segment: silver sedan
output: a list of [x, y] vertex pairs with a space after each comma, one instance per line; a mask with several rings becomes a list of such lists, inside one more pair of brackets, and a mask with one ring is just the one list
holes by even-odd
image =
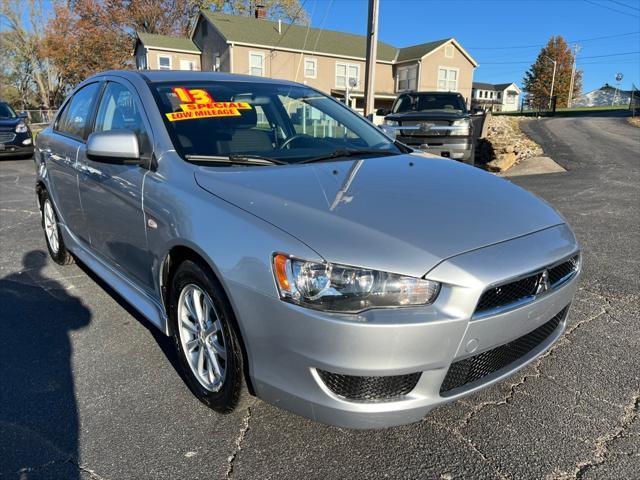
[[112, 72], [101, 73], [81, 83], [64, 103], [53, 123], [36, 137], [37, 192], [49, 253], [59, 265], [79, 259], [162, 331], [173, 338], [188, 387], [203, 402], [218, 412], [230, 412], [248, 394], [323, 423], [358, 428], [377, 428], [417, 421], [432, 409], [504, 379], [543, 353], [562, 334], [580, 270], [579, 244], [562, 217], [549, 206], [515, 185], [467, 165], [417, 152], [393, 140], [355, 112], [315, 89], [291, 82], [216, 73], [192, 72]]

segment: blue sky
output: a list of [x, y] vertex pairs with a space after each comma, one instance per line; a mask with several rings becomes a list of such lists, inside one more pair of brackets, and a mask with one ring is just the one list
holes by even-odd
[[[524, 73], [537, 56], [541, 45], [546, 43], [551, 35], [561, 34], [567, 41], [577, 41], [581, 48], [578, 58], [578, 65], [583, 71], [583, 92], [600, 87], [606, 82], [614, 85], [616, 72], [624, 73], [622, 88], [630, 89], [632, 81], [640, 89], [640, 0], [392, 0], [380, 0], [379, 39], [400, 47], [454, 36], [480, 64], [473, 80], [492, 83], [514, 82], [520, 85]], [[367, 0], [303, 0], [314, 27], [338, 30], [361, 34], [366, 33]], [[630, 35], [594, 40], [587, 39], [624, 34], [638, 32]], [[635, 54], [601, 57], [606, 55], [633, 52]]]

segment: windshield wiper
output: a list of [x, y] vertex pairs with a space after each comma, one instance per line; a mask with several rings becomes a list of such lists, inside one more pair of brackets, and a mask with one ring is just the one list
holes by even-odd
[[185, 155], [186, 159], [194, 163], [223, 163], [239, 165], [285, 165], [289, 163], [279, 160], [257, 155], [231, 154], [227, 156], [192, 155]]
[[361, 155], [376, 155], [385, 156], [398, 155], [398, 153], [393, 151], [378, 149], [338, 149], [328, 154], [310, 158], [296, 163], [310, 163], [328, 160], [345, 157], [349, 157]]

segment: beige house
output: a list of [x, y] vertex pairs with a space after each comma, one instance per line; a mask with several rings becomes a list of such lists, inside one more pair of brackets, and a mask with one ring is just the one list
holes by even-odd
[[[219, 71], [291, 80], [307, 84], [343, 100], [348, 95], [351, 106], [360, 111], [364, 108], [364, 88], [366, 36], [266, 20], [257, 14], [255, 18], [203, 11], [199, 14], [189, 39], [164, 37], [169, 46], [174, 41], [190, 41], [199, 50], [201, 70]], [[383, 42], [378, 42], [375, 85], [375, 108], [389, 108], [399, 92], [421, 90], [458, 91], [470, 102], [474, 69], [479, 65], [454, 38], [402, 48], [398, 48]], [[140, 35], [138, 48], [156, 52], [157, 47], [151, 48]], [[146, 62], [147, 68], [159, 68], [154, 64]]]
[[138, 32], [134, 52], [137, 69], [172, 70], [200, 70], [200, 51], [190, 38], [180, 38], [161, 35], [142, 33]]

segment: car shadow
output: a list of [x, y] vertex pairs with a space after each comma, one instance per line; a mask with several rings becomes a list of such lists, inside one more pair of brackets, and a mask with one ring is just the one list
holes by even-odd
[[149, 331], [165, 356], [168, 361], [183, 381], [186, 380], [180, 367], [178, 358], [171, 337], [166, 335], [137, 310], [115, 290], [108, 284], [94, 273], [89, 267], [76, 258], [76, 265], [129, 314]]
[[59, 282], [45, 277], [41, 272], [47, 261], [46, 253], [34, 249], [23, 256], [23, 272], [8, 275], [0, 279], [0, 474], [16, 475], [22, 478], [32, 478], [29, 472], [36, 471], [44, 478], [61, 475], [68, 479], [79, 478], [77, 466], [79, 434], [79, 420], [72, 367], [72, 348], [70, 336], [73, 331], [86, 327], [91, 321], [91, 314], [79, 298], [69, 294]]

